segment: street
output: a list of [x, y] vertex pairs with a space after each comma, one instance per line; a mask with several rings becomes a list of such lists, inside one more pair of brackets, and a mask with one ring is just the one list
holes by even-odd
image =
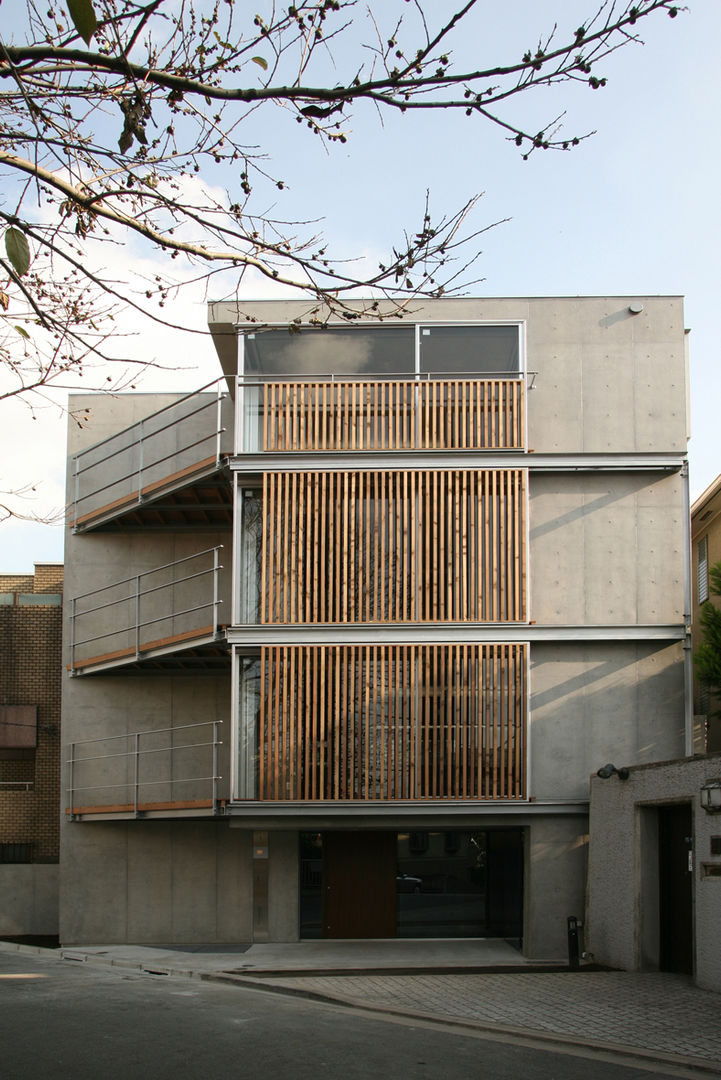
[[3, 1075], [14, 1080], [29, 1077], [118, 1080], [146, 1076], [158, 1080], [238, 1075], [256, 1080], [359, 1080], [376, 1076], [413, 1080], [519, 1080], [579, 1080], [631, 1080], [652, 1075], [697, 1076], [684, 1068], [666, 1072], [657, 1065], [628, 1067], [595, 1053], [557, 1052], [414, 1020], [381, 1020], [351, 1009], [195, 979], [162, 976], [61, 959], [59, 955], [0, 953], [0, 1029]]

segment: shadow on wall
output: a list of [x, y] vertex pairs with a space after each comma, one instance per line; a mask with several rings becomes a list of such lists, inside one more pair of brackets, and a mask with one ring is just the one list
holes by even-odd
[[[589, 516], [615, 503], [621, 502], [647, 488], [658, 478], [657, 474], [643, 473], [634, 473], [623, 477], [623, 486], [619, 488], [617, 478], [613, 478], [614, 490], [606, 490], [610, 482], [608, 477], [601, 476], [589, 478], [586, 474], [576, 477], [564, 475], [563, 496], [575, 495], [581, 498], [592, 496], [589, 500], [569, 511], [530, 529], [530, 543], [568, 526], [581, 519]], [[539, 499], [554, 496], [554, 490], [544, 490], [535, 492], [535, 497]], [[603, 491], [595, 495], [589, 490], [593, 485], [605, 487]], [[531, 518], [533, 515], [533, 497], [531, 503]]]
[[608, 759], [623, 765], [670, 759], [684, 753], [684, 713], [683, 666], [675, 662], [681, 648], [678, 644], [639, 645], [604, 643], [534, 649], [531, 678], [537, 692], [531, 694], [533, 774], [534, 795], [546, 798], [563, 791], [563, 797], [588, 797], [588, 776]]

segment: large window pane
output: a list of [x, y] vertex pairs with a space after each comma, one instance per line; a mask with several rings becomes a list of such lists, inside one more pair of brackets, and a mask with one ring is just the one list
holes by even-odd
[[410, 325], [316, 329], [309, 329], [291, 333], [286, 329], [261, 331], [245, 335], [245, 352], [244, 371], [246, 375], [277, 376], [300, 376], [409, 375], [414, 374], [414, 327]]
[[478, 325], [474, 326], [422, 326], [420, 333], [420, 371], [444, 376], [461, 375], [511, 374], [519, 372], [519, 326]]

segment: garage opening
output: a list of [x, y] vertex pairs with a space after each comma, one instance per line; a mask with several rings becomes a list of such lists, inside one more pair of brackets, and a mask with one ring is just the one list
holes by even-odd
[[501, 937], [520, 941], [522, 935], [523, 889], [523, 830], [516, 828], [476, 830], [434, 830], [395, 832], [366, 830], [300, 834], [300, 938], [460, 938]]

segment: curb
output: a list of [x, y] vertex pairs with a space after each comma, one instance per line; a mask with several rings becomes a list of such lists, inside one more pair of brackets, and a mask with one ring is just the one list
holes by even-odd
[[[559, 1033], [491, 1022], [384, 1005], [376, 1006], [366, 1001], [306, 987], [291, 986], [269, 982], [271, 978], [329, 977], [347, 975], [440, 974], [459, 973], [458, 969], [421, 969], [399, 970], [375, 969], [342, 971], [310, 970], [288, 972], [268, 971], [250, 972], [202, 971], [85, 953], [71, 947], [57, 949], [0, 941], [0, 952], [32, 955], [134, 971], [147, 975], [187, 978], [305, 999], [366, 1013], [371, 1016], [420, 1021], [440, 1027], [478, 1034], [497, 1042], [511, 1038], [520, 1045], [549, 1050], [555, 1049], [587, 1057], [589, 1051], [612, 1062], [631, 1065], [634, 1061], [641, 1065], [661, 1064], [703, 1076], [721, 1078], [721, 1067], [705, 1059], [668, 1053], [626, 1044], [615, 1044], [594, 1039], [579, 1039]], [[494, 972], [485, 968], [473, 973]]]
[[711, 1077], [721, 1077], [721, 1068], [705, 1059], [680, 1055], [624, 1044], [615, 1044], [592, 1039], [581, 1040], [564, 1034], [529, 1028], [519, 1028], [514, 1026], [427, 1012], [420, 1010], [403, 1009], [387, 1005], [375, 1006], [366, 1001], [323, 991], [266, 982], [268, 976], [255, 979], [254, 975], [208, 972], [198, 974], [203, 981], [224, 983], [282, 995], [299, 997], [318, 1002], [352, 1009], [376, 1016], [418, 1020], [446, 1028], [450, 1027], [482, 1034], [495, 1041], [502, 1041], [510, 1037], [520, 1044], [549, 1050], [557, 1048], [583, 1055], [590, 1050], [620, 1064], [635, 1060], [645, 1064], [660, 1063]]

